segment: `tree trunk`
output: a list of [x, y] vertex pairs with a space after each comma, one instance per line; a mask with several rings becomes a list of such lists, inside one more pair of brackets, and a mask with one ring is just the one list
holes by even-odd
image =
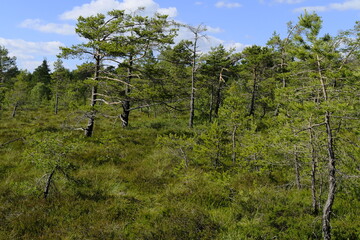
[[190, 108], [189, 127], [192, 128], [193, 128], [194, 116], [195, 106], [194, 108], [195, 102], [195, 85], [196, 75], [195, 77], [196, 68], [197, 46], [197, 42], [199, 38], [199, 33], [200, 32], [196, 31], [194, 32], [193, 32], [195, 36], [194, 37], [194, 41], [192, 53], [193, 54], [192, 59], [192, 64], [191, 83], [191, 87], [190, 104]]
[[250, 117], [252, 115], [253, 116], [255, 112], [255, 107], [256, 93], [257, 83], [257, 79], [256, 70], [254, 70], [254, 73], [253, 86], [251, 100], [249, 114]]
[[89, 117], [88, 118], [88, 123], [85, 129], [85, 136], [90, 137], [92, 136], [94, 127], [95, 120], [95, 116], [96, 114], [94, 110], [93, 112], [91, 112]]
[[312, 204], [313, 214], [316, 215], [317, 215], [319, 210], [317, 201], [316, 190], [316, 181], [317, 163], [316, 153], [315, 151], [313, 139], [313, 131], [311, 128], [311, 122], [310, 120], [309, 127], [310, 146], [311, 154], [311, 164], [312, 168], [311, 171], [311, 186], [312, 200]]
[[92, 90], [90, 106], [91, 106], [92, 110], [89, 117], [87, 126], [85, 129], [85, 136], [90, 137], [93, 135], [93, 131], [94, 127], [95, 119], [96, 112], [94, 106], [95, 108], [97, 97], [97, 82], [99, 78], [100, 66], [101, 61], [100, 57], [96, 57], [96, 64], [95, 69], [94, 80], [96, 81], [95, 85], [92, 86]]
[[294, 157], [294, 164], [295, 174], [295, 178], [297, 189], [301, 189], [300, 171], [299, 168], [299, 160], [298, 155], [297, 148], [295, 148]]
[[17, 101], [14, 106], [12, 114], [12, 118], [14, 118], [16, 116], [16, 112], [19, 104]]
[[129, 112], [130, 106], [130, 102], [129, 100], [125, 100], [123, 103], [122, 108], [123, 106], [123, 113], [121, 115], [122, 125], [123, 127], [127, 127], [129, 123], [129, 119], [130, 111]]
[[57, 168], [53, 169], [51, 173], [49, 174], [44, 190], [43, 195], [44, 193], [44, 199], [46, 199], [49, 193], [49, 191], [53, 175], [54, 175], [56, 169]]
[[[329, 111], [325, 111], [325, 122], [327, 138], [328, 165], [328, 195], [323, 209], [322, 224], [322, 228], [323, 236], [324, 240], [331, 240], [331, 223], [330, 225], [332, 211], [332, 207], [334, 202], [336, 189], [336, 161], [334, 147], [334, 142], [332, 130], [331, 125], [331, 115]], [[328, 98], [327, 91], [324, 79], [322, 73], [320, 59], [317, 54], [317, 59], [318, 73], [323, 95], [324, 101], [327, 102]]]
[[335, 166], [336, 161], [335, 157], [333, 137], [332, 133], [330, 117], [330, 113], [327, 111], [325, 115], [325, 121], [327, 137], [328, 162], [329, 177], [328, 180], [328, 195], [323, 210], [322, 224], [322, 228], [324, 240], [331, 240], [331, 227], [330, 223], [332, 211], [332, 207], [334, 202], [335, 197], [336, 185], [336, 164]]
[[218, 114], [221, 103], [221, 94], [222, 82], [220, 81], [222, 81], [220, 78], [218, 85], [218, 86], [216, 90], [216, 99], [214, 111], [214, 116], [217, 117], [218, 117]]
[[317, 56], [317, 61], [318, 71], [319, 79], [321, 84], [324, 100], [327, 101], [328, 99], [327, 92], [324, 80], [322, 73], [320, 59], [318, 55]]
[[[123, 113], [121, 115], [122, 125], [123, 127], [127, 127], [129, 123], [130, 107], [130, 101], [129, 99], [125, 99], [122, 105], [123, 109]], [[129, 60], [128, 75], [126, 81], [127, 85], [125, 87], [125, 97], [128, 98], [128, 96], [130, 93], [130, 88], [129, 84], [131, 83], [133, 71], [133, 59], [132, 55], [129, 56]]]
[[209, 117], [209, 121], [211, 124], [212, 120], [213, 106], [214, 105], [213, 103], [214, 99], [214, 95], [213, 86], [211, 86], [211, 93], [210, 102]]
[[59, 101], [58, 90], [56, 90], [55, 101], [55, 105], [54, 112], [56, 116], [58, 113], [58, 107]]

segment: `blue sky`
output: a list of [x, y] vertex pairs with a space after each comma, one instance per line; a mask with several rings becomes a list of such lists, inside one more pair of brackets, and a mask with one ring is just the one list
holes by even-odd
[[[203, 24], [208, 27], [207, 40], [202, 42], [202, 48], [206, 50], [221, 43], [227, 47], [234, 47], [239, 51], [246, 46], [254, 44], [264, 45], [275, 30], [284, 37], [286, 33], [286, 24], [290, 21], [296, 22], [299, 15], [306, 9], [310, 12], [315, 11], [323, 18], [323, 33], [337, 34], [339, 30], [346, 30], [352, 28], [356, 21], [360, 20], [360, 0], [176, 0], [60, 0], [3, 0], [0, 10], [0, 44], [9, 50], [11, 56], [17, 56], [17, 64], [19, 68], [31, 71], [42, 63], [43, 58], [47, 59], [50, 65], [56, 60], [56, 55], [59, 51], [59, 46], [68, 46], [79, 43], [82, 41], [74, 32], [77, 16], [87, 16], [100, 12], [104, 13], [115, 8], [119, 9], [134, 10], [142, 6], [146, 7], [146, 13], [150, 15], [156, 12], [167, 14], [172, 18], [183, 23], [193, 25]], [[181, 30], [179, 39], [191, 39], [191, 34]], [[73, 69], [78, 62], [64, 60], [65, 66]]]

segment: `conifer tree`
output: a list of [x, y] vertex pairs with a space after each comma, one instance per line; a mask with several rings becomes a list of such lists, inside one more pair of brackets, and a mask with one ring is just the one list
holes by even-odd
[[[84, 55], [89, 55], [94, 58], [95, 66], [93, 81], [91, 83], [92, 87], [91, 104], [90, 102], [91, 110], [87, 127], [85, 129], [85, 136], [92, 136], [94, 126], [96, 109], [95, 108], [96, 102], [102, 102], [108, 104], [121, 104], [123, 108], [123, 112], [120, 116], [124, 127], [128, 125], [130, 110], [131, 112], [130, 103], [131, 97], [130, 95], [133, 79], [138, 76], [136, 72], [136, 62], [145, 57], [150, 50], [158, 48], [163, 44], [170, 43], [174, 37], [174, 33], [169, 27], [167, 16], [161, 15], [157, 15], [152, 18], [137, 15], [127, 14], [123, 11], [119, 10], [112, 10], [107, 15], [101, 14], [85, 18], [81, 16], [78, 20], [76, 31], [79, 35], [87, 39], [87, 43], [76, 45], [69, 48], [62, 48], [62, 57], [81, 57]], [[99, 92], [98, 87], [100, 82], [105, 82], [107, 81], [114, 81], [124, 86], [124, 94], [121, 96], [108, 96]], [[119, 65], [120, 71], [119, 75], [109, 71], [105, 71], [105, 65], [110, 63]], [[109, 100], [114, 97], [119, 97], [121, 100], [113, 102]], [[125, 68], [125, 73], [120, 70]]]
[[32, 74], [32, 78], [31, 80], [33, 87], [32, 91], [34, 99], [34, 101], [42, 102], [44, 100], [49, 100], [51, 96], [51, 78], [50, 69], [49, 67], [46, 59], [44, 59], [41, 65], [40, 65], [36, 68]]
[[[314, 147], [314, 142], [319, 142], [322, 148], [319, 152], [326, 153], [328, 185], [327, 197], [323, 207], [322, 220], [322, 230], [324, 239], [331, 239], [331, 221], [333, 205], [335, 200], [336, 190], [338, 183], [337, 168], [340, 163], [345, 161], [345, 156], [339, 153], [341, 148], [337, 142], [341, 139], [340, 130], [341, 126], [350, 116], [354, 117], [353, 107], [358, 103], [356, 101], [344, 102], [352, 93], [347, 90], [349, 86], [353, 81], [352, 73], [346, 70], [349, 57], [357, 51], [354, 44], [346, 46], [344, 52], [341, 48], [345, 42], [355, 42], [347, 35], [333, 37], [326, 33], [323, 37], [319, 36], [322, 25], [322, 20], [316, 13], [310, 14], [306, 12], [299, 17], [298, 29], [292, 40], [294, 44], [292, 51], [297, 60], [291, 63], [291, 70], [295, 80], [292, 85], [283, 90], [288, 99], [287, 110], [292, 119], [295, 128], [298, 128], [297, 134], [304, 131], [310, 131], [310, 145]], [[314, 153], [315, 148], [310, 148], [312, 152], [312, 191], [314, 212], [316, 212], [316, 206], [315, 175], [317, 170]], [[319, 139], [315, 139], [314, 136], [319, 136]]]

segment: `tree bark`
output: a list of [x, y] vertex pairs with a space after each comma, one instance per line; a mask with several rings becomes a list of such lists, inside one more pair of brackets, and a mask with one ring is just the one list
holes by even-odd
[[44, 198], [45, 200], [48, 196], [51, 183], [53, 175], [54, 175], [56, 169], [57, 168], [53, 169], [51, 173], [49, 174], [44, 190], [43, 195], [44, 193]]
[[309, 130], [310, 143], [311, 157], [311, 163], [312, 167], [311, 172], [311, 186], [312, 200], [312, 204], [313, 214], [316, 215], [317, 215], [319, 211], [317, 199], [316, 185], [316, 181], [317, 163], [316, 153], [315, 151], [313, 139], [313, 132], [311, 128], [311, 123], [310, 121]]
[[221, 103], [221, 95], [222, 81], [223, 80], [219, 79], [218, 88], [217, 86], [216, 93], [216, 99], [214, 111], [214, 115], [217, 119], [219, 110]]
[[252, 115], [253, 116], [255, 112], [255, 105], [256, 95], [257, 81], [257, 77], [256, 70], [254, 70], [253, 85], [251, 100], [249, 114], [250, 117]]
[[297, 148], [295, 148], [294, 157], [294, 164], [295, 174], [295, 178], [297, 189], [301, 189], [300, 171], [299, 168], [299, 160], [298, 155]]
[[328, 187], [328, 195], [323, 210], [322, 224], [322, 228], [324, 240], [331, 240], [331, 227], [330, 223], [332, 211], [332, 207], [334, 202], [336, 189], [336, 161], [334, 149], [334, 144], [332, 132], [331, 125], [330, 113], [327, 111], [325, 115], [325, 121], [327, 137], [328, 164], [329, 175], [328, 182], [329, 186]]
[[[130, 107], [130, 101], [129, 99], [125, 99], [122, 105], [123, 109], [123, 113], [121, 115], [122, 125], [123, 127], [127, 127], [129, 123]], [[126, 81], [127, 85], [125, 87], [125, 98], [128, 98], [128, 96], [130, 93], [130, 88], [129, 84], [131, 83], [133, 71], [133, 59], [132, 55], [130, 55], [129, 60], [128, 75]]]
[[121, 115], [122, 125], [123, 127], [127, 127], [129, 123], [129, 119], [130, 111], [129, 112], [130, 106], [130, 102], [129, 100], [125, 100], [122, 106], [123, 108], [123, 113]]
[[319, 78], [321, 84], [324, 100], [327, 101], [328, 99], [328, 97], [325, 84], [324, 79], [322, 73], [320, 59], [318, 55], [316, 56], [317, 58], [317, 63]]
[[12, 118], [14, 118], [16, 116], [16, 112], [19, 104], [17, 101], [14, 106], [12, 114]]
[[[332, 130], [331, 125], [331, 114], [328, 110], [325, 113], [325, 122], [327, 138], [328, 165], [328, 194], [327, 199], [323, 208], [322, 224], [322, 228], [323, 236], [324, 240], [331, 240], [331, 226], [330, 224], [332, 211], [332, 207], [334, 202], [336, 189], [336, 161], [334, 147], [334, 142]], [[324, 101], [327, 102], [328, 100], [328, 96], [326, 87], [324, 79], [322, 73], [320, 59], [318, 55], [316, 55], [317, 59], [318, 74], [323, 94]]]
[[210, 101], [209, 116], [209, 121], [211, 124], [212, 120], [213, 107], [214, 103], [213, 105], [214, 97], [214, 93], [213, 86], [211, 86], [211, 92]]
[[194, 117], [195, 93], [195, 80], [196, 62], [196, 56], [197, 44], [198, 34], [199, 33], [195, 32], [195, 39], [193, 49], [192, 69], [191, 80], [191, 85], [190, 104], [190, 108], [189, 127], [192, 128], [193, 128]]
[[85, 129], [85, 136], [90, 137], [93, 135], [94, 124], [95, 122], [95, 117], [96, 113], [95, 108], [97, 96], [97, 84], [99, 77], [100, 67], [101, 61], [100, 56], [98, 56], [96, 58], [95, 57], [96, 61], [94, 79], [97, 82], [92, 86], [92, 90], [91, 99], [90, 105], [92, 109], [92, 110], [89, 117], [87, 126]]

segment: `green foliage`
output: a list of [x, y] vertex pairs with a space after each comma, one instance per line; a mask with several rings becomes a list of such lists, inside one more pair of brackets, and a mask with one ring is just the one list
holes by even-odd
[[170, 134], [167, 136], [161, 136], [157, 138], [157, 145], [162, 148], [164, 149], [164, 147], [169, 154], [172, 158], [179, 160], [180, 160], [179, 169], [185, 168], [189, 167], [189, 165], [192, 159], [192, 151], [195, 145], [195, 143], [194, 139], [188, 136], [184, 135], [179, 136], [175, 134]]
[[9, 53], [7, 49], [4, 47], [0, 45], [0, 83], [2, 84], [6, 83], [8, 84], [11, 79], [17, 75], [18, 71], [16, 64], [16, 57], [12, 57], [8, 56]]
[[226, 158], [226, 139], [224, 135], [224, 130], [223, 126], [216, 121], [214, 121], [208, 129], [202, 133], [199, 137], [198, 144], [196, 145], [194, 150], [196, 154], [195, 158], [198, 163], [211, 165], [216, 168], [220, 167], [224, 164], [223, 162]]
[[33, 88], [32, 93], [33, 97], [33, 101], [37, 102], [41, 102], [43, 100], [49, 100], [51, 95], [51, 88], [50, 90], [51, 79], [50, 70], [46, 60], [43, 60], [42, 64], [35, 69], [32, 75], [32, 79], [31, 80]]
[[31, 89], [30, 94], [31, 100], [33, 101], [34, 105], [40, 105], [48, 100], [48, 96], [50, 89], [43, 83], [39, 82]]
[[68, 169], [70, 164], [67, 159], [71, 153], [75, 152], [74, 145], [67, 142], [70, 135], [65, 133], [66, 134], [61, 134], [50, 132], [39, 132], [39, 136], [33, 135], [30, 143], [29, 144], [29, 151], [25, 153], [30, 161], [36, 166], [42, 169], [47, 172], [52, 170], [55, 168], [60, 168], [64, 170]]

